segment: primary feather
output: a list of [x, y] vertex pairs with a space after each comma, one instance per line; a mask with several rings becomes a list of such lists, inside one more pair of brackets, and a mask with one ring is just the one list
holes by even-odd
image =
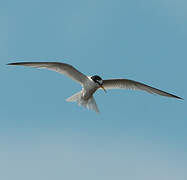
[[72, 79], [78, 82], [83, 85], [83, 83], [84, 83], [87, 78], [88, 80], [87, 76], [80, 72], [75, 68], [71, 65], [65, 63], [55, 62], [20, 62], [16, 63], [10, 63], [7, 65], [14, 65], [23, 66], [27, 66], [35, 68], [44, 68], [55, 71], [62, 74], [66, 75]]
[[146, 91], [153, 94], [157, 94], [163, 96], [171, 97], [175, 98], [182, 99], [182, 98], [172, 94], [166, 92], [158, 89], [136, 81], [127, 79], [109, 79], [107, 80], [103, 80], [103, 85], [105, 89], [128, 89], [141, 90]]

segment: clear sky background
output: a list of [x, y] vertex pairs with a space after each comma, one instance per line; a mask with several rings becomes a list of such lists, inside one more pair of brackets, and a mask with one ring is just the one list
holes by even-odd
[[82, 108], [73, 103], [67, 103], [65, 99], [80, 90], [80, 86], [66, 77], [51, 71], [20, 67], [7, 67], [6, 63], [21, 61], [56, 61], [70, 63], [87, 75], [93, 75], [97, 74], [104, 78], [128, 78], [143, 82], [187, 99], [187, 85], [186, 81], [187, 73], [187, 2], [183, 0], [114, 0], [60, 0], [46, 1], [34, 0], [30, 1], [24, 0], [17, 0], [13, 1], [1, 1], [0, 12], [0, 80], [1, 84], [0, 103], [0, 179], [7, 180], [49, 180], [53, 179], [58, 180], [114, 180], [159, 180], [187, 180], [187, 102], [180, 100], [157, 96], [142, 92], [123, 90], [111, 90], [106, 94], [102, 91], [96, 92], [95, 97], [101, 113], [100, 115]]

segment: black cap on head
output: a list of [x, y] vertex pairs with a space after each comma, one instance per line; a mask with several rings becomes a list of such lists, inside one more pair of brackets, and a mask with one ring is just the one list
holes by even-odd
[[103, 83], [103, 81], [101, 77], [97, 75], [92, 76], [91, 78], [94, 82], [99, 84], [100, 85], [104, 84]]

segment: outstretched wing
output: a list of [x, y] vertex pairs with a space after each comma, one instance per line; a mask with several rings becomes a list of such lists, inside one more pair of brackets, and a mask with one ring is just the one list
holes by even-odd
[[175, 98], [182, 99], [182, 98], [166, 92], [152, 87], [147, 85], [133, 80], [125, 79], [109, 79], [107, 80], [103, 80], [103, 87], [106, 89], [128, 89], [141, 90], [149, 92], [147, 93], [157, 94], [163, 96], [165, 96]]
[[86, 80], [88, 79], [87, 76], [80, 72], [72, 66], [68, 64], [57, 62], [19, 62], [15, 63], [10, 63], [6, 65], [12, 65], [27, 66], [35, 68], [44, 68], [55, 71], [62, 74], [66, 75], [72, 79], [78, 82], [83, 85]]

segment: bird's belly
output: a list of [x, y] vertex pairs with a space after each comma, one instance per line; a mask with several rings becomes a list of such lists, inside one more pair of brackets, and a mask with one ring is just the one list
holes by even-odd
[[87, 100], [88, 99], [94, 94], [97, 89], [98, 88], [94, 85], [96, 84], [92, 84], [89, 86], [87, 86], [82, 89], [83, 94], [82, 92], [83, 98], [83, 99]]
[[93, 95], [96, 90], [94, 91], [89, 91], [83, 92], [83, 99], [87, 100], [88, 99]]

